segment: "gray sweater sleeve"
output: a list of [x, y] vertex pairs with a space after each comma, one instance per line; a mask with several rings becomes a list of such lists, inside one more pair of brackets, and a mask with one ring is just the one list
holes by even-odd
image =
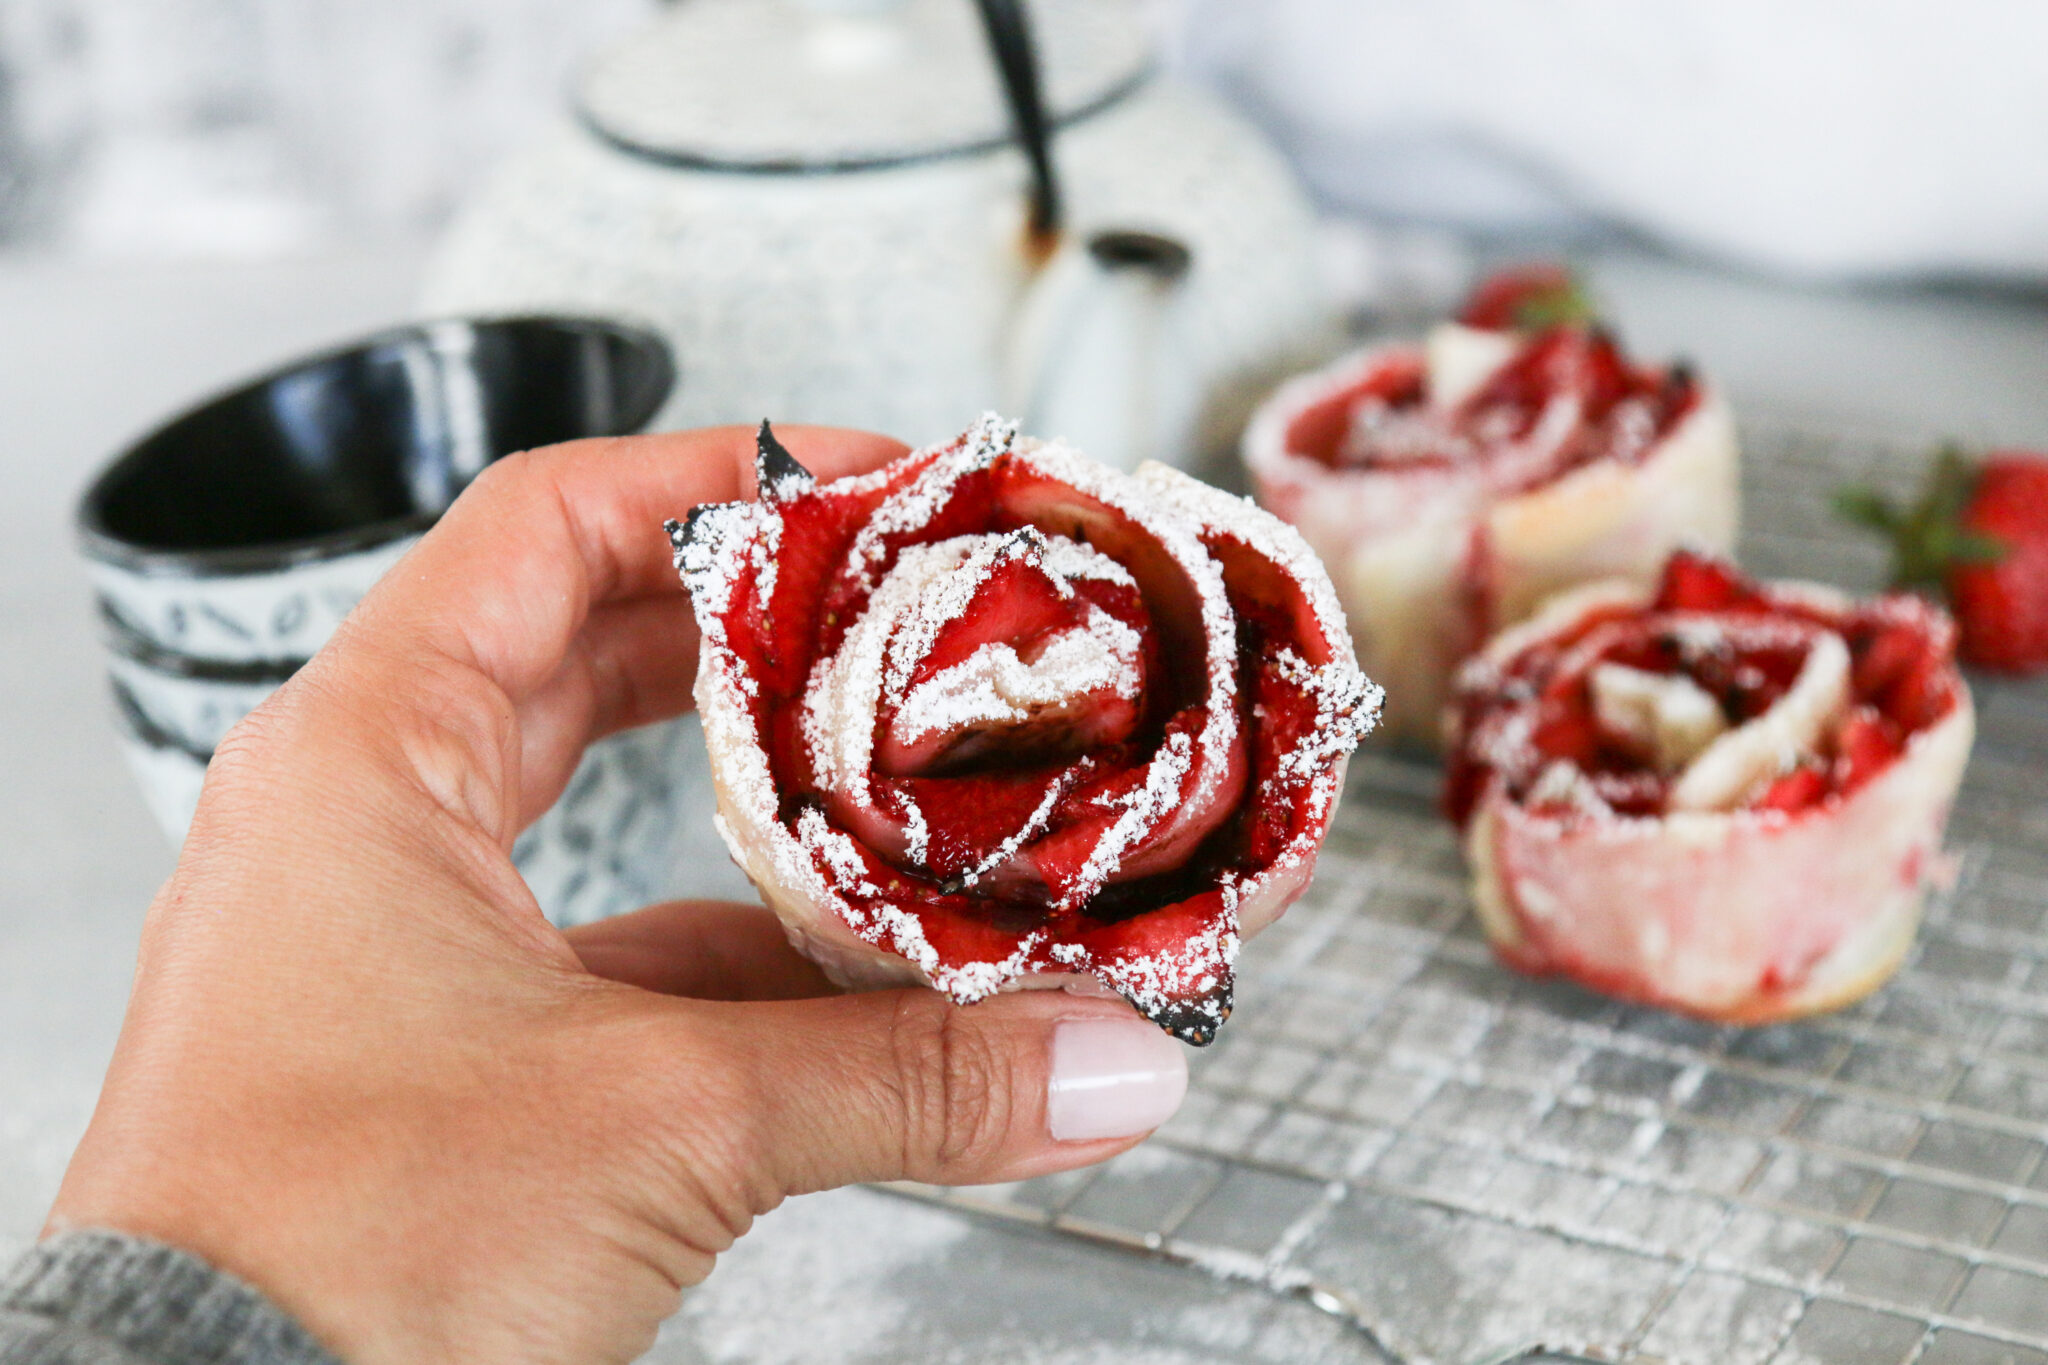
[[0, 1281], [0, 1365], [338, 1365], [337, 1361], [291, 1318], [249, 1285], [176, 1248], [112, 1232], [89, 1230], [62, 1234], [33, 1247]]

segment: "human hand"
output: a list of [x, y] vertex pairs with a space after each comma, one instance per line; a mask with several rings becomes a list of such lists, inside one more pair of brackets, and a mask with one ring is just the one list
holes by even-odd
[[[1093, 1162], [1123, 1150], [1172, 1112], [1186, 1085], [1180, 1047], [1120, 1002], [1040, 990], [957, 1008], [926, 989], [838, 996], [760, 908], [681, 901], [562, 934], [548, 925], [508, 858], [514, 835], [556, 799], [589, 740], [687, 707], [699, 637], [669, 563], [662, 518], [752, 491], [751, 432], [726, 430], [567, 444], [493, 465], [363, 603], [329, 646], [220, 746], [180, 862], [147, 916], [127, 1020], [94, 1118], [61, 1188], [50, 1226], [107, 1226], [180, 1245], [251, 1281], [351, 1361], [624, 1360], [637, 1355], [718, 1253], [785, 1196], [868, 1179], [964, 1183], [1018, 1179]], [[871, 468], [902, 450], [879, 437], [792, 427], [778, 434], [822, 478]]]

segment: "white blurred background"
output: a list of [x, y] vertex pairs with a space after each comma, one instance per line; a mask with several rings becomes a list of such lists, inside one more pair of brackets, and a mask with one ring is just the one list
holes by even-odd
[[[1154, 0], [1170, 60], [1229, 92], [1283, 142], [1326, 208], [1389, 229], [1451, 229], [1479, 243], [1645, 241], [1689, 255], [1794, 278], [1969, 278], [2036, 285], [2048, 278], [2048, 9], [2025, 0], [1851, 3], [1847, 0], [1560, 0], [1540, 6], [1497, 0]], [[124, 257], [259, 257], [371, 248], [428, 237], [492, 161], [557, 110], [576, 59], [656, 12], [663, 0], [0, 0], [0, 242]]]
[[376, 246], [419, 238], [437, 227], [482, 168], [555, 110], [575, 59], [654, 12], [653, 0], [32, 0], [0, 0], [0, 241], [116, 256], [258, 257]]
[[1187, 60], [1280, 131], [1322, 202], [1386, 221], [1459, 226], [1494, 240], [1629, 233], [1664, 248], [1793, 278], [1966, 278], [2038, 283], [2048, 276], [2048, 11], [2031, 0], [1952, 0], [1936, 7], [1912, 0], [1430, 0], [1187, 0], [1176, 23]]

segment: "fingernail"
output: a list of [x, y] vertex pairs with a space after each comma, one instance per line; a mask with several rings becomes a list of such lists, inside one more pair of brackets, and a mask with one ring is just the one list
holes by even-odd
[[1154, 1025], [1139, 1019], [1069, 1019], [1057, 1024], [1053, 1038], [1047, 1110], [1050, 1135], [1059, 1142], [1136, 1136], [1156, 1128], [1178, 1109], [1187, 1088], [1187, 1066], [1182, 1046]]

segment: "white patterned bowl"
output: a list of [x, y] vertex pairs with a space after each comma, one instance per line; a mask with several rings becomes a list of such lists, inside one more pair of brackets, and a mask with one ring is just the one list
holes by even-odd
[[[434, 322], [392, 330], [285, 367], [181, 414], [122, 453], [85, 492], [77, 518], [102, 620], [123, 745], [153, 813], [174, 842], [184, 838], [211, 753], [224, 734], [316, 652], [364, 593], [396, 562], [485, 464], [509, 452], [572, 438], [638, 431], [667, 398], [674, 376], [664, 343], [643, 330], [595, 318], [531, 318]], [[559, 803], [521, 837], [514, 854], [548, 913], [563, 924], [597, 918], [660, 896], [680, 832], [679, 726], [672, 722], [594, 744]]]

